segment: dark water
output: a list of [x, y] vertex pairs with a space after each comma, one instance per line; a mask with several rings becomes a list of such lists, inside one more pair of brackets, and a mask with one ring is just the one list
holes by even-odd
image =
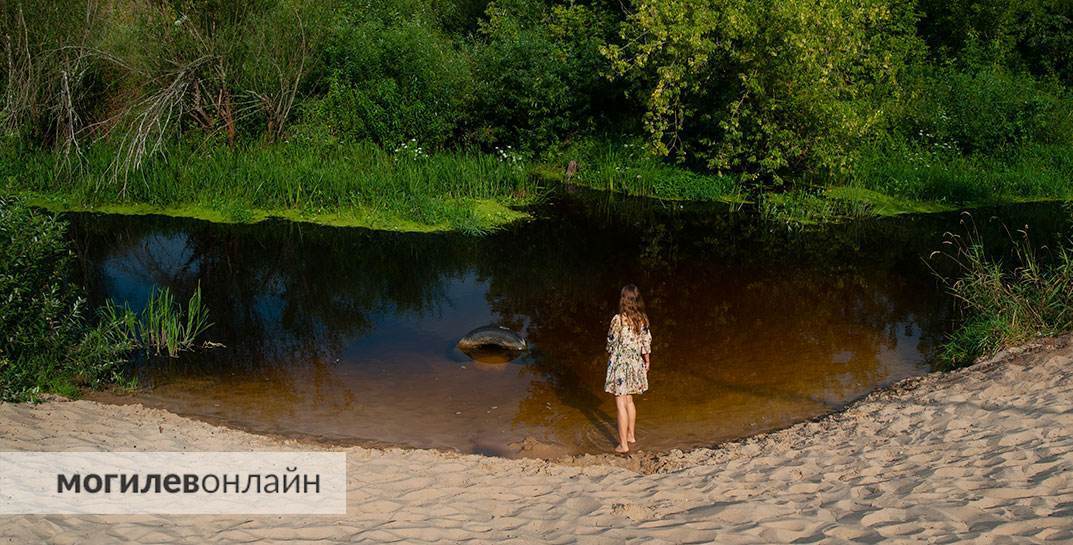
[[[943, 231], [960, 231], [958, 214], [895, 218], [800, 230], [765, 222], [750, 212], [563, 194], [538, 211], [538, 218], [482, 239], [457, 235], [394, 234], [276, 222], [237, 226], [168, 218], [79, 215], [71, 217], [85, 278], [95, 300], [111, 297], [139, 309], [154, 286], [167, 286], [184, 298], [200, 283], [214, 324], [206, 337], [227, 347], [137, 363], [141, 389], [130, 400], [249, 430], [349, 442], [451, 448], [506, 456], [605, 451], [613, 444], [614, 403], [602, 390], [605, 369], [604, 336], [622, 284], [638, 283], [647, 299], [655, 338], [650, 392], [638, 399], [640, 449], [656, 450], [707, 445], [783, 426], [827, 412], [878, 387], [927, 370], [929, 355], [949, 324], [949, 302], [922, 259], [939, 247]], [[1012, 227], [1032, 224], [1033, 237], [1044, 242], [1069, 233], [1070, 212], [1059, 205], [1029, 205], [974, 213], [984, 237], [1001, 247], [1007, 239], [994, 216]], [[506, 364], [475, 363], [453, 348], [459, 335], [490, 322], [523, 331], [535, 349], [528, 355]]]

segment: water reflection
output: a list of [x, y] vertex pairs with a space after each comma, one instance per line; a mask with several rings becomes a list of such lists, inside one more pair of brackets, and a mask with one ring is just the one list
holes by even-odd
[[[603, 451], [613, 442], [613, 401], [602, 391], [604, 368], [603, 338], [621, 284], [638, 283], [648, 299], [655, 337], [651, 392], [639, 400], [641, 448], [660, 449], [706, 445], [818, 415], [886, 383], [924, 371], [928, 354], [945, 325], [944, 297], [920, 261], [959, 220], [956, 215], [873, 221], [799, 232], [763, 222], [750, 212], [661, 206], [643, 201], [597, 200], [577, 195], [563, 197], [540, 211], [540, 218], [482, 239], [451, 235], [409, 235], [316, 227], [280, 222], [238, 227], [175, 219], [80, 215], [72, 219], [85, 279], [95, 298], [111, 297], [139, 308], [155, 285], [186, 295], [200, 284], [214, 324], [209, 336], [227, 348], [137, 364], [143, 388], [134, 399], [182, 413], [262, 432], [516, 455], [525, 437], [547, 446], [541, 452]], [[534, 348], [526, 356], [502, 365], [472, 362], [453, 347], [461, 334], [491, 322], [525, 333]], [[1040, 232], [1065, 232], [1070, 215], [1057, 206], [1031, 206], [1001, 212], [1011, 225], [1032, 221]]]

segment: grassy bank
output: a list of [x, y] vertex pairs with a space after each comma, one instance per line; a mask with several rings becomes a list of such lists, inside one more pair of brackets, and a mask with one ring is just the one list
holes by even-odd
[[[746, 199], [746, 189], [734, 177], [698, 173], [669, 163], [648, 153], [641, 139], [603, 139], [587, 138], [550, 153], [530, 169], [536, 176], [550, 183], [570, 183], [597, 190], [667, 200], [742, 202]], [[576, 172], [567, 174], [567, 167], [571, 161], [576, 163]]]
[[483, 232], [525, 216], [511, 207], [532, 203], [540, 195], [521, 161], [474, 153], [458, 152], [429, 154], [416, 145], [402, 146], [392, 154], [372, 144], [318, 145], [294, 141], [270, 145], [252, 144], [233, 149], [209, 143], [201, 146], [175, 145], [137, 170], [116, 172], [115, 150], [103, 143], [90, 147], [79, 160], [63, 161], [54, 153], [9, 148], [0, 160], [0, 176], [4, 193], [19, 195], [31, 203], [54, 210], [92, 210], [116, 213], [158, 213], [227, 222], [253, 222], [270, 216], [325, 224], [408, 231], [456, 230], [467, 232]]
[[[756, 203], [767, 216], [792, 224], [813, 224], [859, 218], [916, 213], [944, 212], [970, 208], [1026, 202], [1073, 200], [1073, 145], [1029, 145], [1004, 155], [966, 155], [954, 152], [925, 152], [906, 147], [870, 147], [863, 150], [848, 173], [814, 180], [798, 179], [785, 191], [741, 182], [737, 177], [699, 174], [652, 157], [644, 152], [642, 141], [615, 141], [587, 139], [567, 147], [533, 169], [542, 179], [556, 183], [568, 182], [599, 190], [669, 200], [682, 200]], [[572, 160], [578, 164], [578, 172], [572, 176], [565, 175], [564, 167]]]
[[[742, 182], [737, 176], [702, 174], [649, 155], [640, 140], [583, 139], [534, 159], [508, 150], [492, 152], [444, 151], [429, 153], [413, 143], [388, 152], [374, 143], [317, 143], [296, 139], [275, 144], [253, 143], [232, 148], [210, 141], [197, 146], [176, 144], [135, 171], [117, 173], [114, 149], [102, 142], [88, 148], [79, 159], [63, 161], [56, 153], [8, 145], [0, 155], [0, 188], [4, 194], [21, 196], [28, 203], [55, 211], [94, 211], [123, 214], [161, 214], [224, 222], [249, 223], [272, 217], [340, 226], [355, 226], [398, 231], [453, 230], [480, 234], [527, 216], [518, 208], [538, 201], [545, 192], [567, 182], [601, 191], [666, 200], [757, 203], [764, 214], [790, 224], [812, 224], [868, 217], [945, 211], [1022, 202], [1073, 199], [1073, 147], [1058, 145], [1029, 145], [1001, 157], [917, 152], [911, 149], [867, 149], [858, 157], [850, 174], [818, 180], [797, 180], [785, 191]], [[576, 171], [567, 173], [568, 163], [576, 162]]]
[[[758, 202], [767, 215], [797, 223], [1032, 200], [1069, 198], [1073, 155], [1073, 63], [1064, 61], [1073, 27], [1073, 3], [1051, 2], [995, 4], [982, 17], [976, 4], [892, 1], [809, 3], [689, 3], [689, 11], [673, 2], [646, 0], [631, 4], [542, 0], [268, 0], [257, 2], [108, 2], [35, 2], [15, 0], [0, 5], [9, 40], [0, 41], [6, 63], [0, 74], [0, 191], [23, 195], [52, 208], [164, 213], [227, 221], [252, 221], [269, 216], [389, 229], [486, 231], [521, 216], [510, 207], [535, 200], [534, 182], [559, 179], [601, 190], [668, 199]], [[563, 173], [568, 161], [577, 161], [578, 172]], [[58, 163], [53, 153], [79, 158]]]

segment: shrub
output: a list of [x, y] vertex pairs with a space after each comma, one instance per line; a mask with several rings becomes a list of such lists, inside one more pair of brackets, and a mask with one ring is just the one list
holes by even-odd
[[999, 64], [1028, 72], [1037, 76], [1054, 77], [1068, 84], [1073, 84], [1073, 3], [1066, 0], [1039, 0], [1027, 2], [1011, 2], [1004, 0], [979, 0], [968, 2], [941, 0], [920, 0], [918, 4], [922, 14], [920, 32], [937, 58], [952, 60], [971, 67]]
[[391, 149], [413, 138], [424, 145], [437, 146], [447, 143], [459, 123], [465, 119], [465, 103], [472, 93], [473, 82], [470, 66], [463, 52], [441, 29], [435, 17], [425, 4], [404, 0], [380, 1], [355, 0], [342, 4], [331, 24], [319, 62], [323, 65], [327, 87], [322, 97], [308, 101], [303, 107], [306, 122], [326, 125], [335, 136], [344, 141], [372, 140]]
[[965, 154], [983, 154], [994, 155], [1008, 153], [1030, 144], [1073, 144], [1073, 101], [1067, 91], [999, 67], [989, 67], [975, 71], [958, 70], [952, 67], [932, 68], [916, 81], [906, 98], [906, 107], [896, 130], [908, 140], [931, 148], [955, 150]]
[[645, 0], [636, 3], [621, 31], [621, 39], [605, 48], [617, 74], [635, 84], [647, 97], [645, 123], [653, 150], [720, 173], [743, 172], [761, 180], [779, 183], [789, 174], [803, 171], [844, 173], [850, 166], [851, 153], [861, 140], [874, 137], [883, 127], [885, 112], [879, 105], [897, 96], [900, 77], [919, 55], [920, 45], [915, 35], [915, 15], [910, 4], [882, 0], [805, 2], [768, 0], [753, 2], [722, 0]]
[[110, 334], [107, 326], [94, 328], [85, 320], [86, 304], [80, 289], [71, 280], [71, 255], [65, 240], [66, 224], [50, 216], [37, 212], [14, 200], [0, 200], [0, 333], [0, 398], [7, 400], [25, 400], [47, 391], [74, 394], [78, 385], [96, 386], [115, 379], [130, 347]]
[[586, 126], [602, 98], [612, 93], [606, 86], [607, 62], [600, 52], [600, 47], [610, 36], [613, 26], [613, 17], [601, 8], [572, 3], [550, 7], [541, 0], [497, 0], [489, 4], [473, 53], [477, 82], [475, 100], [476, 120], [471, 139], [480, 144], [519, 145], [531, 150], [540, 150], [563, 140], [570, 134]]
[[970, 71], [947, 66], [918, 72], [902, 98], [889, 104], [893, 122], [886, 135], [867, 142], [858, 149], [851, 177], [855, 184], [896, 196], [959, 203], [981, 203], [1022, 198], [1068, 198], [1073, 195], [1073, 97], [1066, 90], [999, 67]]

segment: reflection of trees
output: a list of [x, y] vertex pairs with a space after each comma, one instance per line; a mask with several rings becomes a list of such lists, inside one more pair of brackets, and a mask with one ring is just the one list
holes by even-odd
[[[214, 325], [210, 332], [211, 339], [227, 344], [227, 349], [190, 355], [173, 362], [153, 362], [162, 371], [195, 374], [215, 368], [264, 370], [268, 367], [333, 361], [345, 344], [368, 332], [378, 313], [424, 313], [442, 303], [446, 278], [466, 270], [473, 241], [460, 237], [395, 235], [271, 222], [254, 225], [219, 225], [157, 217], [141, 218], [103, 216], [76, 222], [76, 235], [90, 293], [99, 300], [107, 296], [100, 268], [104, 262], [123, 271], [123, 281], [136, 285], [135, 293], [147, 293], [152, 286], [168, 286], [182, 299], [200, 283]], [[273, 380], [283, 380], [289, 373], [275, 374]]]
[[[913, 223], [910, 229], [891, 229], [888, 222], [868, 222], [829, 229], [792, 232], [771, 226], [746, 213], [697, 215], [688, 210], [645, 209], [608, 214], [567, 202], [565, 214], [497, 236], [502, 242], [482, 246], [479, 272], [490, 280], [489, 303], [506, 323], [529, 318], [529, 337], [540, 353], [533, 366], [561, 401], [595, 422], [611, 418], [600, 410], [605, 365], [603, 335], [616, 304], [618, 287], [630, 281], [640, 284], [645, 292], [656, 335], [659, 388], [673, 393], [677, 403], [703, 403], [713, 390], [738, 390], [756, 396], [811, 401], [852, 396], [856, 384], [873, 384], [888, 373], [879, 358], [896, 347], [897, 339], [891, 332], [914, 324], [927, 335], [936, 332], [935, 287], [919, 261], [942, 231], [935, 223]], [[526, 422], [549, 424], [558, 417], [545, 408], [546, 386], [536, 381], [517, 418]], [[761, 374], [774, 367], [794, 376], [789, 386], [779, 386], [784, 377]], [[848, 362], [836, 361], [846, 349], [853, 350]]]
[[[274, 222], [243, 226], [158, 218], [76, 216], [74, 231], [87, 286], [98, 301], [106, 295], [101, 269], [103, 263], [120, 271], [132, 294], [147, 293], [150, 286], [165, 285], [184, 298], [200, 282], [214, 325], [210, 336], [228, 348], [152, 363], [156, 372], [227, 378], [229, 371], [253, 371], [293, 401], [312, 395], [324, 406], [343, 407], [352, 402], [348, 389], [333, 388], [336, 356], [386, 316], [439, 311], [450, 284], [471, 271], [488, 284], [487, 302], [505, 326], [526, 327], [537, 352], [529, 369], [534, 378], [516, 416], [520, 423], [554, 426], [559, 416], [544, 405], [552, 398], [584, 415], [594, 428], [610, 434], [612, 416], [603, 411], [604, 334], [621, 286], [632, 281], [644, 289], [656, 335], [656, 389], [674, 393], [675, 403], [702, 406], [715, 391], [795, 403], [812, 403], [844, 398], [885, 376], [884, 359], [906, 338], [905, 329], [927, 344], [945, 327], [937, 290], [920, 259], [939, 246], [942, 231], [957, 229], [957, 215], [897, 218], [794, 231], [763, 222], [751, 211], [731, 212], [604, 197], [594, 204], [581, 195], [552, 204], [545, 217], [481, 239], [442, 235], [391, 234]], [[1028, 208], [1008, 218], [1010, 226], [1033, 222], [1035, 234], [1054, 232], [1070, 221], [1058, 208]], [[235, 374], [235, 387], [256, 388], [246, 374]], [[986, 236], [1002, 240], [1005, 234], [994, 228]]]

